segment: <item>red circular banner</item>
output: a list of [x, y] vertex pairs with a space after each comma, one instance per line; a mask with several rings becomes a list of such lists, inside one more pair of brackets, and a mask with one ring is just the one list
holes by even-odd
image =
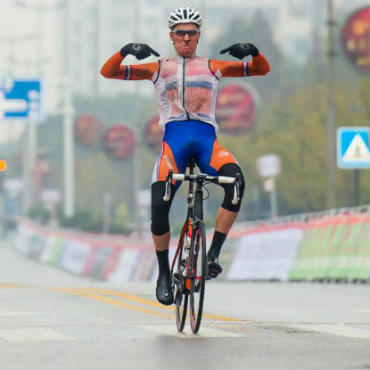
[[133, 155], [135, 142], [134, 141], [134, 135], [131, 129], [125, 126], [121, 125], [114, 125], [105, 131], [103, 138], [103, 145], [104, 149], [108, 155], [112, 158], [117, 160], [130, 158]]
[[101, 137], [103, 130], [103, 125], [101, 121], [96, 117], [92, 115], [82, 115], [76, 119], [74, 125], [74, 134], [76, 139], [78, 143], [85, 147], [89, 147], [93, 146], [98, 143]]
[[357, 10], [348, 17], [342, 29], [341, 38], [342, 46], [346, 55], [351, 62], [360, 70], [370, 72], [370, 7], [365, 7]]
[[157, 152], [160, 150], [163, 137], [163, 133], [161, 129], [159, 127], [159, 115], [157, 115], [153, 117], [147, 122], [144, 134], [144, 137], [147, 144], [153, 151]]
[[221, 131], [230, 134], [237, 134], [245, 131], [252, 126], [256, 116], [256, 104], [253, 95], [245, 88], [237, 84], [231, 84], [223, 87], [219, 90], [216, 106], [216, 120], [219, 125]]

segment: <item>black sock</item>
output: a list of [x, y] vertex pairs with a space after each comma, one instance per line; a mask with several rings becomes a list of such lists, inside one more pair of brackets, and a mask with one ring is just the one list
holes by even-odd
[[226, 238], [227, 234], [222, 233], [215, 230], [213, 238], [210, 249], [209, 248], [208, 256], [213, 257], [218, 257], [220, 253], [221, 248]]
[[158, 258], [159, 271], [159, 275], [168, 274], [169, 276], [170, 272], [168, 256], [168, 249], [163, 251], [157, 251], [156, 249], [157, 260]]

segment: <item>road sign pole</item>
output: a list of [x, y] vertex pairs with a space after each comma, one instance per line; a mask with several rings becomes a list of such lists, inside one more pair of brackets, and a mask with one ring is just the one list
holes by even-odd
[[327, 180], [326, 189], [327, 207], [330, 209], [335, 208], [336, 202], [336, 164], [335, 141], [335, 132], [336, 124], [334, 95], [335, 91], [334, 83], [335, 83], [334, 75], [335, 69], [335, 58], [336, 54], [335, 47], [335, 31], [336, 23], [334, 19], [333, 4], [333, 0], [327, 0], [327, 12], [328, 16], [327, 20], [328, 34], [327, 67], [327, 77], [326, 81], [327, 99], [326, 138], [327, 136]]
[[273, 177], [271, 178], [272, 184], [272, 189], [270, 193], [271, 214], [271, 218], [273, 218], [277, 217], [278, 212], [277, 209], [277, 201], [276, 184], [275, 177]]
[[[26, 131], [27, 139], [27, 147], [23, 164], [25, 173], [24, 178], [25, 182], [23, 204], [23, 213], [27, 215], [36, 198], [35, 190], [36, 167], [38, 159], [38, 122], [28, 123]], [[38, 27], [37, 37], [38, 49], [36, 52], [36, 69], [35, 71], [40, 79], [42, 72], [43, 46], [43, 11], [38, 8], [38, 17], [37, 21]]]
[[26, 141], [23, 152], [23, 176], [24, 186], [23, 190], [22, 211], [23, 215], [27, 215], [29, 210], [31, 206], [32, 198], [32, 167], [33, 169], [32, 160], [33, 156], [32, 154], [33, 142], [34, 138], [32, 137], [32, 133], [31, 128], [33, 125], [28, 123], [26, 126]]
[[37, 158], [37, 123], [32, 123], [28, 125], [28, 156], [26, 160], [30, 161], [29, 162], [28, 169], [28, 174], [27, 178], [28, 182], [28, 203], [27, 212], [32, 206], [35, 199], [35, 177]]
[[354, 172], [354, 190], [355, 206], [358, 206], [359, 204], [359, 191], [360, 177], [360, 173], [359, 169], [355, 169]]
[[256, 163], [258, 172], [261, 177], [267, 178], [264, 183], [265, 191], [270, 192], [270, 214], [271, 218], [276, 218], [278, 213], [277, 206], [276, 179], [276, 175], [280, 174], [281, 168], [281, 162], [280, 157], [275, 154], [268, 154], [258, 158]]

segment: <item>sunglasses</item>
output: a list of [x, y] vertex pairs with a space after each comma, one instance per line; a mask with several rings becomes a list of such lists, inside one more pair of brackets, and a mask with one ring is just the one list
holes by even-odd
[[189, 37], [195, 37], [200, 31], [196, 29], [185, 30], [177, 29], [173, 31], [172, 32], [176, 35], [182, 37], [184, 37], [187, 33]]

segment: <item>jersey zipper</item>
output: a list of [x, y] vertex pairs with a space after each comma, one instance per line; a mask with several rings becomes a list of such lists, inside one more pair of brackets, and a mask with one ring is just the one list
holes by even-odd
[[185, 102], [185, 79], [186, 63], [186, 58], [183, 58], [183, 96], [182, 94], [183, 100], [183, 108], [187, 116], [187, 120], [189, 120], [190, 119], [189, 114], [186, 109]]

